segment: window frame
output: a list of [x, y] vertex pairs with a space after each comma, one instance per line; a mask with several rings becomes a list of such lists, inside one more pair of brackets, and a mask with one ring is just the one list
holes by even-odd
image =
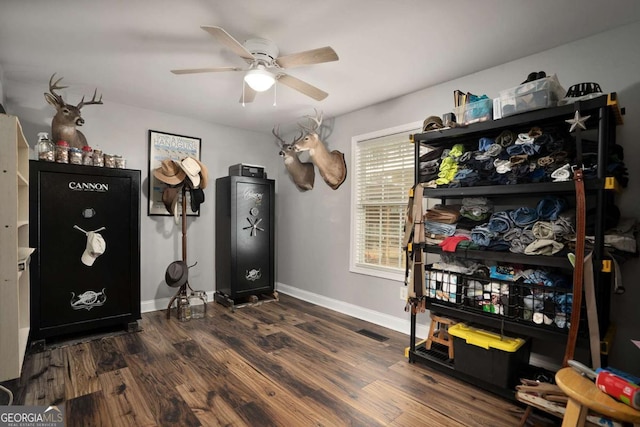
[[[357, 135], [352, 137], [351, 146], [351, 163], [354, 170], [352, 174], [351, 185], [351, 194], [350, 235], [350, 249], [349, 272], [367, 275], [400, 282], [404, 282], [405, 278], [404, 268], [396, 269], [391, 267], [375, 266], [365, 266], [356, 263], [357, 257], [357, 211], [358, 207], [357, 198], [358, 172], [355, 168], [357, 164], [356, 158], [358, 150], [358, 144], [378, 138], [388, 137], [394, 135], [408, 132], [413, 134], [422, 132], [422, 122], [413, 122], [368, 133]], [[411, 186], [413, 186], [415, 178], [411, 179]], [[409, 189], [407, 187], [407, 198]], [[415, 177], [415, 170], [412, 176]], [[414, 154], [411, 158], [415, 158]]]

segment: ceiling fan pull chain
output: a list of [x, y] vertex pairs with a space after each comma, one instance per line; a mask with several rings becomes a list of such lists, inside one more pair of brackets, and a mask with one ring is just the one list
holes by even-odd
[[273, 106], [276, 107], [277, 105], [277, 79], [274, 84], [274, 101]]
[[245, 107], [245, 83], [243, 78], [242, 83], [242, 106]]

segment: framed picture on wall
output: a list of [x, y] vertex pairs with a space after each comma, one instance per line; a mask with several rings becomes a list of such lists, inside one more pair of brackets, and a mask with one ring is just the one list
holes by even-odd
[[[148, 192], [149, 196], [148, 207], [148, 216], [171, 216], [162, 199], [164, 191], [169, 185], [159, 180], [154, 176], [153, 172], [156, 168], [160, 167], [163, 160], [169, 159], [179, 162], [186, 157], [193, 157], [200, 160], [201, 139], [192, 137], [151, 130], [149, 130], [149, 157]], [[199, 216], [199, 211], [192, 211], [190, 200], [190, 192], [186, 192], [186, 197], [187, 215], [194, 216]], [[182, 212], [182, 192], [179, 192], [178, 207], [178, 212]]]

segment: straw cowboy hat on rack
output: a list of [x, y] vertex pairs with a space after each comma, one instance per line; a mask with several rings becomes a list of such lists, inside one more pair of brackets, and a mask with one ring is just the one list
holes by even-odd
[[189, 156], [181, 160], [179, 164], [185, 174], [189, 179], [191, 188], [195, 188], [206, 189], [208, 182], [208, 171], [205, 165], [197, 159], [193, 157]]
[[158, 168], [154, 169], [153, 173], [156, 178], [162, 182], [172, 186], [178, 185], [182, 183], [186, 177], [185, 173], [179, 165], [174, 161], [170, 159], [162, 160], [161, 164]]

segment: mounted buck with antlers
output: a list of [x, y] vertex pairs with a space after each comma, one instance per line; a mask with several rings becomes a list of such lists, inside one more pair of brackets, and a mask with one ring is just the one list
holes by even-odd
[[278, 139], [281, 150], [278, 154], [283, 158], [285, 166], [295, 185], [302, 191], [307, 191], [313, 189], [315, 177], [315, 171], [312, 163], [302, 162], [299, 160], [298, 153], [293, 148], [293, 144], [287, 144], [279, 135], [278, 127], [272, 129], [273, 135]]
[[320, 139], [318, 132], [322, 122], [322, 118], [323, 114], [318, 115], [317, 109], [315, 117], [304, 116], [315, 123], [308, 127], [298, 124], [304, 131], [303, 135], [294, 142], [293, 147], [296, 151], [308, 151], [311, 160], [318, 169], [325, 182], [335, 191], [345, 181], [347, 174], [347, 167], [343, 153], [337, 150], [329, 152], [325, 145]]
[[44, 94], [47, 103], [55, 107], [57, 111], [56, 115], [52, 118], [51, 132], [54, 144], [63, 139], [72, 147], [81, 148], [87, 144], [86, 137], [75, 127], [84, 125], [84, 120], [81, 116], [80, 110], [84, 105], [99, 104], [103, 104], [101, 94], [100, 99], [96, 99], [97, 89], [95, 90], [91, 101], [85, 102], [83, 97], [79, 104], [75, 106], [65, 103], [61, 95], [57, 94], [56, 90], [67, 88], [67, 86], [58, 86], [58, 83], [62, 80], [62, 76], [54, 82], [55, 72], [51, 77], [49, 83], [49, 93]]

